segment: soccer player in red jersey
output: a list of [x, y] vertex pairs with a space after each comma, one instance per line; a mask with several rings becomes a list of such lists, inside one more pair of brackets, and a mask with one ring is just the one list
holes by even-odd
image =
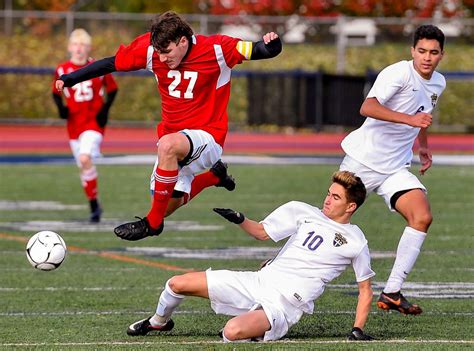
[[[100, 147], [108, 117], [109, 110], [115, 98], [118, 88], [113, 76], [109, 74], [99, 77], [88, 79], [63, 89], [66, 102], [64, 106], [61, 94], [53, 82], [53, 98], [58, 108], [60, 117], [67, 120], [67, 129], [70, 141], [70, 146], [76, 162], [80, 170], [80, 177], [85, 194], [89, 200], [91, 213], [89, 221], [96, 223], [100, 221], [102, 209], [98, 201], [98, 191], [97, 182], [98, 176], [96, 168], [93, 163], [93, 159], [100, 155]], [[68, 50], [70, 54], [70, 61], [59, 64], [55, 72], [54, 83], [61, 75], [68, 74], [88, 65], [93, 61], [89, 56], [91, 49], [91, 36], [83, 29], [76, 29], [71, 34], [69, 39]], [[104, 90], [107, 96], [104, 103]]]
[[[114, 231], [117, 236], [127, 240], [138, 240], [148, 236], [159, 235], [163, 229], [163, 218], [187, 202], [205, 188], [211, 186], [222, 186], [231, 191], [236, 187], [233, 178], [227, 174], [227, 167], [220, 159], [228, 128], [227, 107], [230, 95], [231, 68], [245, 60], [265, 59], [274, 57], [281, 52], [281, 42], [277, 34], [271, 32], [264, 35], [262, 41], [250, 42], [222, 35], [203, 36], [194, 34], [189, 24], [174, 12], [167, 12], [155, 18], [149, 32], [138, 37], [129, 45], [120, 47], [115, 56], [97, 61], [81, 70], [61, 76], [56, 82], [56, 88], [60, 90], [92, 77], [115, 71], [130, 71], [144, 69], [151, 71], [155, 76], [162, 99], [162, 119], [157, 128], [159, 140], [158, 144], [157, 161], [152, 175], [151, 186], [153, 197], [151, 209], [145, 218], [118, 226]], [[210, 168], [210, 171], [195, 175]]]

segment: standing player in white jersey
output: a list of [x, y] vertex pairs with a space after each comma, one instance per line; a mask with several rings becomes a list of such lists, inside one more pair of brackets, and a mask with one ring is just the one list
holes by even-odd
[[169, 331], [175, 326], [171, 316], [185, 296], [197, 296], [209, 299], [215, 313], [237, 316], [229, 320], [222, 331], [223, 341], [247, 341], [252, 339], [277, 340], [284, 336], [292, 326], [298, 322], [304, 313], [313, 313], [314, 302], [323, 292], [326, 284], [338, 276], [351, 264], [354, 270], [359, 289], [359, 295], [355, 321], [348, 340], [369, 340], [373, 338], [363, 333], [363, 329], [371, 308], [372, 294], [370, 278], [375, 275], [370, 266], [370, 254], [364, 234], [356, 225], [350, 224], [351, 216], [365, 200], [366, 191], [361, 179], [350, 172], [340, 171], [334, 174], [322, 210], [305, 203], [294, 201], [282, 205], [260, 222], [248, 219], [241, 213], [229, 209], [215, 208], [216, 212], [239, 226], [257, 240], [271, 240], [278, 241], [289, 238], [277, 255], [258, 272], [220, 270], [189, 273], [173, 277], [168, 280], [160, 297], [156, 312], [153, 316], [136, 322], [129, 326], [127, 333], [132, 336], [145, 335], [151, 331]]
[[383, 197], [390, 210], [399, 212], [406, 220], [407, 224], [400, 239], [394, 265], [385, 287], [377, 303], [379, 308], [397, 310], [404, 314], [419, 314], [423, 311], [418, 305], [409, 303], [400, 292], [402, 285], [415, 263], [432, 220], [432, 215], [426, 195], [426, 189], [416, 176], [408, 171], [413, 155], [412, 148], [417, 137], [419, 144], [419, 155], [421, 163], [420, 174], [424, 174], [432, 165], [432, 157], [427, 140], [427, 129], [432, 123], [432, 112], [446, 84], [444, 77], [435, 70], [443, 56], [444, 35], [440, 29], [431, 25], [424, 25], [415, 30], [413, 46], [411, 52], [413, 60], [397, 62], [381, 71], [360, 110], [360, 114], [367, 117], [362, 126], [348, 135], [341, 143], [346, 155], [339, 169], [353, 172], [363, 180], [368, 193], [374, 192]]
[[231, 191], [235, 188], [235, 181], [227, 172], [227, 166], [220, 160], [228, 129], [227, 106], [230, 98], [231, 70], [234, 66], [248, 60], [268, 59], [276, 56], [281, 52], [282, 44], [277, 34], [273, 32], [266, 33], [260, 41], [254, 43], [223, 35], [195, 35], [189, 24], [174, 12], [167, 12], [158, 16], [153, 20], [150, 32], [140, 35], [130, 45], [120, 47], [115, 56], [96, 61], [80, 70], [61, 76], [56, 82], [56, 88], [60, 90], [92, 77], [116, 71], [130, 71], [145, 69], [154, 74], [162, 100], [162, 121], [157, 125], [158, 142], [157, 158], [151, 178], [152, 206], [145, 218], [118, 226], [114, 231], [116, 235], [125, 240], [139, 240], [149, 236], [159, 235], [164, 227], [164, 218], [208, 187], [219, 186]]

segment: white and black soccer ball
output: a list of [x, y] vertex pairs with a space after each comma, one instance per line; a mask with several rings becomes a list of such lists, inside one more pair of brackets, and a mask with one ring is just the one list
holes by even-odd
[[29, 261], [34, 268], [45, 271], [49, 271], [58, 268], [65, 259], [67, 250], [66, 245], [64, 241], [59, 234], [51, 231], [40, 231], [32, 236], [28, 242], [26, 248], [26, 255]]

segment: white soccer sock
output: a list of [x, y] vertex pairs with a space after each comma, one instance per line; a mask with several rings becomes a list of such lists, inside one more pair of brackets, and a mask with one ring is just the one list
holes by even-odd
[[179, 305], [186, 296], [174, 293], [169, 286], [169, 280], [165, 283], [165, 288], [161, 294], [159, 300], [156, 310], [156, 313], [150, 320], [151, 325], [156, 326], [162, 325], [167, 322], [170, 318], [173, 312]]
[[399, 292], [405, 279], [412, 269], [416, 261], [423, 243], [426, 237], [426, 233], [422, 232], [410, 227], [406, 227], [400, 239], [397, 251], [395, 262], [383, 292], [387, 293]]

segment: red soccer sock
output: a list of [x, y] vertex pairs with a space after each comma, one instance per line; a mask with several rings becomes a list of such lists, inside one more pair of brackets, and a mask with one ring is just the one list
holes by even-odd
[[97, 198], [98, 192], [98, 188], [97, 183], [98, 175], [95, 166], [91, 168], [86, 170], [81, 171], [80, 177], [83, 188], [86, 195], [89, 200], [93, 200]]
[[219, 182], [219, 178], [210, 171], [208, 171], [198, 175], [194, 178], [192, 183], [191, 186], [191, 190], [189, 200], [193, 199], [193, 198], [203, 190], [208, 187], [217, 185]]
[[155, 229], [159, 227], [163, 221], [164, 215], [169, 201], [173, 192], [173, 190], [178, 178], [178, 170], [162, 170], [157, 167], [154, 173], [155, 180], [152, 207], [146, 217], [150, 226]]

